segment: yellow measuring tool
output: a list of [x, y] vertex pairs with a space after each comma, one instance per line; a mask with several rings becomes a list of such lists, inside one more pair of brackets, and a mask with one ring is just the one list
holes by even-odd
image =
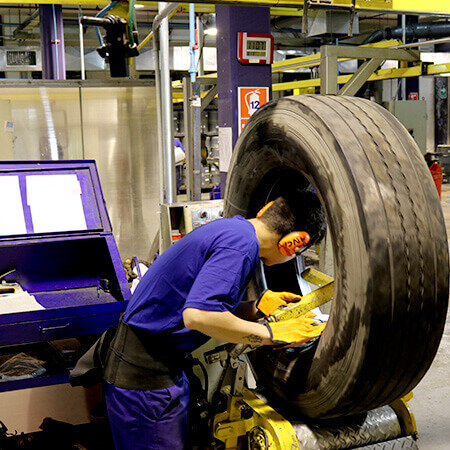
[[302, 278], [311, 283], [319, 286], [319, 288], [303, 296], [299, 302], [291, 302], [278, 308], [269, 315], [274, 321], [293, 319], [305, 314], [311, 310], [328, 302], [333, 299], [334, 285], [334, 279], [314, 269], [307, 269], [302, 274]]

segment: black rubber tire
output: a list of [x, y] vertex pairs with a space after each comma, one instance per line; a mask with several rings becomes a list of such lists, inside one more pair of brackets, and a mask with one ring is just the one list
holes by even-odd
[[[330, 319], [318, 345], [306, 376], [304, 363], [294, 349], [278, 350], [265, 349], [265, 368], [257, 368], [266, 387], [293, 410], [312, 418], [329, 418], [363, 412], [388, 403], [412, 390], [426, 373], [436, 353], [443, 331], [448, 303], [449, 264], [446, 231], [438, 195], [430, 173], [417, 146], [405, 128], [385, 108], [364, 99], [340, 96], [303, 95], [283, 98], [266, 104], [252, 116], [236, 144], [228, 177], [225, 199], [225, 216], [239, 214], [252, 218], [265, 202], [293, 187], [311, 184], [318, 194], [325, 209], [334, 251], [335, 290]], [[279, 271], [275, 280], [278, 286], [292, 285], [292, 270]]]

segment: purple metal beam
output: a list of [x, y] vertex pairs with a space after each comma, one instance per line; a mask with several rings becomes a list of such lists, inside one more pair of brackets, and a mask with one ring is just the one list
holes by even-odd
[[232, 150], [228, 147], [234, 148], [239, 134], [238, 121], [238, 87], [271, 87], [271, 65], [241, 64], [237, 59], [237, 40], [238, 32], [270, 33], [270, 8], [266, 7], [216, 5], [216, 24], [218, 32], [216, 42], [217, 49], [218, 89], [219, 148], [221, 163], [221, 190], [223, 196], [228, 168], [226, 162], [227, 158], [226, 154]]
[[47, 5], [39, 5], [40, 19], [41, 47], [42, 73], [43, 79], [66, 79], [65, 66], [64, 36], [63, 27], [62, 5]]

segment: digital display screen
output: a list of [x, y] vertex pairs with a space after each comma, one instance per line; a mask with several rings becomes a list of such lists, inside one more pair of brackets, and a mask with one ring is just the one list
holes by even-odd
[[238, 32], [237, 60], [244, 64], [271, 64], [273, 60], [273, 38], [271, 34], [267, 33], [254, 33]]
[[[257, 41], [259, 40], [247, 40], [247, 50], [256, 50], [265, 51], [267, 47], [267, 41], [265, 40]], [[250, 54], [250, 53], [251, 52], [247, 53]], [[261, 53], [260, 51], [259, 55]]]

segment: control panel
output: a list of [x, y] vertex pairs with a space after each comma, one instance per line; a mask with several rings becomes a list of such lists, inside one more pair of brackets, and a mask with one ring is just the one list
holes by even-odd
[[162, 204], [162, 230], [160, 246], [162, 251], [166, 249], [176, 241], [180, 239], [195, 228], [217, 219], [223, 218], [223, 200], [210, 200], [191, 202], [183, 202], [172, 204]]
[[222, 202], [223, 201], [219, 200], [220, 204], [218, 206], [215, 202], [211, 205], [210, 202], [203, 202], [204, 204], [197, 205], [189, 204], [185, 205], [184, 210], [184, 216], [186, 228], [186, 232], [192, 231], [194, 229], [204, 224], [217, 219], [223, 217], [223, 207]]

